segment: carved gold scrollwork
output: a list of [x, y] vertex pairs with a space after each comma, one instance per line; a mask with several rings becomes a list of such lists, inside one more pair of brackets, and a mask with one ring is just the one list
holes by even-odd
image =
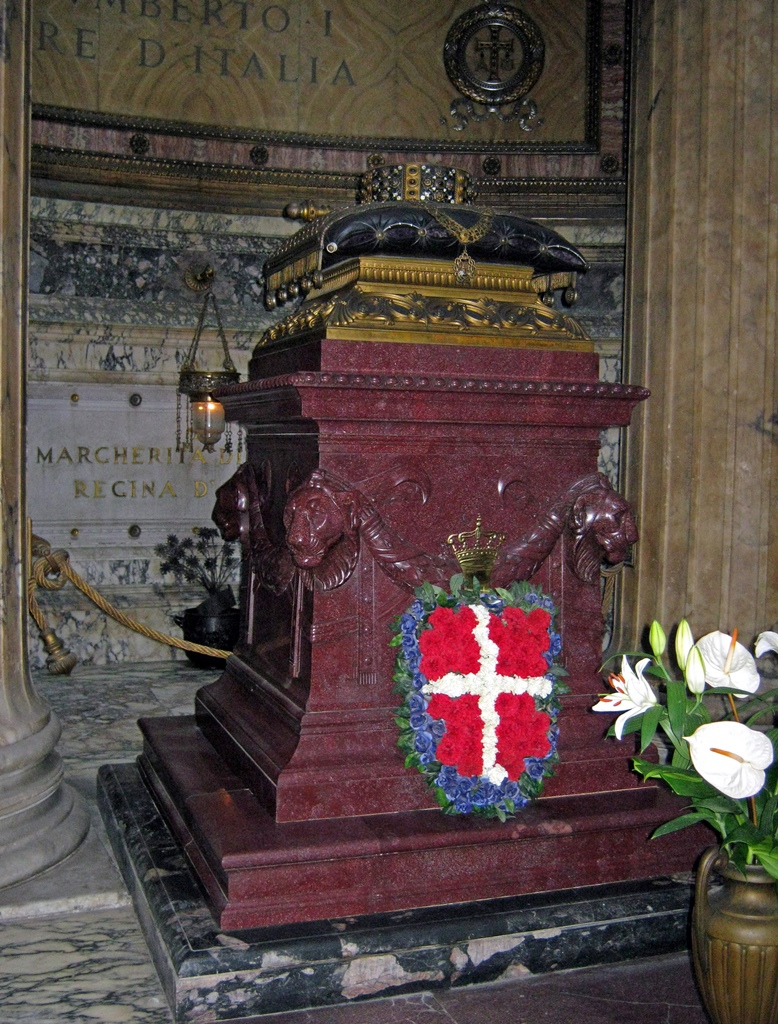
[[357, 286], [333, 296], [311, 301], [264, 333], [260, 344], [265, 345], [295, 334], [330, 325], [341, 326], [394, 326], [415, 329], [438, 327], [464, 331], [476, 329], [496, 332], [509, 329], [512, 333], [531, 337], [588, 341], [588, 335], [573, 317], [544, 307], [507, 302], [484, 297], [471, 299], [462, 298], [454, 300], [415, 293], [370, 294]]

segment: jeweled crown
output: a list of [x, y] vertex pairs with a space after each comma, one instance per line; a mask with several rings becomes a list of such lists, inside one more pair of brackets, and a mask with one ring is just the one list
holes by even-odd
[[491, 572], [500, 547], [506, 539], [506, 534], [494, 532], [483, 532], [481, 526], [481, 516], [477, 515], [475, 530], [450, 535], [446, 541], [451, 547], [464, 576], [469, 579], [476, 577], [483, 583], [488, 584]]

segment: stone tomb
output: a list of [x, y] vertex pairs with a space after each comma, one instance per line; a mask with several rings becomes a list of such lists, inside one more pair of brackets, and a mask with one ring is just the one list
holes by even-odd
[[[194, 717], [141, 721], [146, 743], [140, 771], [190, 864], [222, 932], [412, 909], [637, 879], [690, 868], [700, 835], [648, 842], [650, 834], [677, 806], [664, 791], [638, 782], [629, 769], [630, 745], [602, 738], [608, 721], [589, 712], [601, 687], [600, 560], [622, 561], [635, 537], [630, 508], [596, 472], [600, 430], [628, 424], [635, 404], [648, 396], [639, 386], [601, 383], [591, 343], [571, 315], [553, 304], [554, 290], [571, 289], [584, 261], [560, 238], [532, 224], [534, 252], [498, 262], [486, 240], [468, 247], [477, 267], [464, 280], [452, 258], [462, 245], [413, 258], [382, 251], [349, 256], [345, 215], [330, 215], [302, 230], [267, 269], [269, 294], [282, 300], [300, 288], [309, 298], [266, 337], [254, 354], [250, 382], [225, 389], [221, 400], [248, 432], [249, 463], [221, 493], [216, 520], [244, 543], [243, 634], [220, 680], [198, 692]], [[444, 552], [447, 535], [472, 528], [477, 517], [508, 536], [494, 573], [495, 582], [532, 578], [557, 602], [569, 687], [560, 719], [560, 766], [538, 802], [507, 822], [441, 814], [416, 770], [406, 769], [396, 743], [389, 624], [410, 603], [413, 587], [425, 578], [441, 584], [455, 570]], [[351, 216], [387, 236], [392, 204], [371, 204]], [[434, 235], [435, 212], [417, 203], [415, 230]], [[335, 234], [344, 257], [328, 266], [325, 255]], [[483, 216], [463, 206], [458, 217], [466, 223]], [[502, 240], [519, 228], [494, 222]]]

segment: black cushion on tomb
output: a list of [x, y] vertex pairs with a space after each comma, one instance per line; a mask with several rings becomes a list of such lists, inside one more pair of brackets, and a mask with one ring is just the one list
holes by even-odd
[[[483, 209], [460, 205], [400, 203], [368, 203], [329, 220], [323, 235], [322, 269], [356, 256], [382, 254], [454, 259], [462, 250], [462, 243], [446, 228], [437, 221], [430, 210], [439, 210], [466, 229], [472, 228], [484, 214]], [[578, 250], [557, 233], [535, 222], [511, 215], [495, 214], [490, 229], [482, 239], [467, 243], [467, 251], [477, 262], [528, 265], [539, 272], [587, 270], [587, 264]]]

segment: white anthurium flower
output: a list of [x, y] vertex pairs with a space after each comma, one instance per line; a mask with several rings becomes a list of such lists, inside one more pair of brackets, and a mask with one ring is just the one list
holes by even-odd
[[684, 618], [679, 624], [676, 631], [675, 644], [676, 657], [681, 670], [686, 669], [686, 662], [690, 651], [694, 645], [694, 638], [688, 623]]
[[621, 712], [615, 723], [615, 736], [621, 740], [625, 724], [630, 719], [643, 713], [658, 703], [657, 697], [649, 683], [643, 678], [643, 671], [652, 659], [646, 658], [638, 662], [634, 671], [629, 664], [627, 657], [623, 655], [620, 675], [611, 674], [609, 681], [614, 689], [615, 693], [602, 695], [601, 699], [592, 709], [598, 712]]
[[705, 677], [708, 684], [715, 687], [728, 687], [746, 693], [753, 693], [759, 688], [760, 680], [754, 658], [745, 647], [737, 642], [737, 634], [730, 636], [720, 631], [715, 631], [701, 638], [697, 644], [704, 661], [706, 672]]
[[762, 788], [765, 781], [765, 770], [773, 763], [774, 755], [772, 743], [766, 735], [737, 722], [722, 721], [702, 725], [691, 735], [685, 738], [688, 743], [693, 764], [700, 776], [724, 794], [735, 799], [743, 799], [756, 795]]
[[696, 694], [700, 694], [704, 691], [706, 683], [706, 669], [704, 660], [698, 646], [694, 645], [688, 653], [684, 671], [685, 680], [690, 691]]
[[757, 638], [755, 648], [756, 657], [761, 657], [765, 654], [770, 651], [778, 653], [778, 632], [766, 631], [760, 634]]

